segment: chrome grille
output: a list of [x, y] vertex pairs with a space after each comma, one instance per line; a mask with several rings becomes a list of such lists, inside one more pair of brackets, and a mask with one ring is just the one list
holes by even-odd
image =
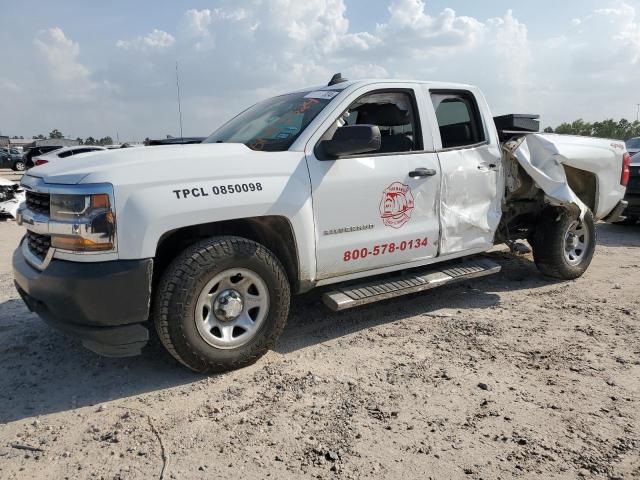
[[27, 230], [27, 239], [29, 250], [35, 255], [43, 261], [48, 252], [51, 245], [51, 240], [49, 235], [41, 235]]
[[50, 207], [50, 195], [47, 193], [40, 193], [27, 190], [26, 193], [26, 205], [28, 209], [34, 212], [46, 215], [49, 215]]

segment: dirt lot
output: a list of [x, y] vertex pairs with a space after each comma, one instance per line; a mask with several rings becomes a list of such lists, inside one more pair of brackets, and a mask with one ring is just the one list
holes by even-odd
[[0, 168], [0, 176], [9, 180], [15, 181], [19, 181], [21, 178], [24, 172], [20, 172], [14, 171], [8, 168]]
[[638, 312], [640, 285], [640, 227], [598, 226], [599, 244], [593, 264], [585, 276], [574, 282], [554, 282], [539, 276], [529, 257], [515, 258], [501, 251], [488, 254], [504, 266], [501, 275], [338, 314], [325, 310], [316, 293], [295, 300], [289, 324], [276, 348], [254, 366], [220, 376], [202, 377], [183, 370], [157, 346], [149, 347], [141, 358], [107, 359], [95, 356], [31, 315], [13, 291], [9, 258], [22, 230], [9, 220], [0, 226], [0, 479], [38, 479], [61, 478], [113, 479], [162, 478], [334, 478], [640, 478], [640, 333]]

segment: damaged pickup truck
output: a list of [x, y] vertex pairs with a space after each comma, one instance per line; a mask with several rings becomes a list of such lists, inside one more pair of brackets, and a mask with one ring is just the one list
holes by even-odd
[[325, 86], [293, 92], [262, 101], [236, 116], [200, 144], [115, 150], [33, 168], [21, 180], [27, 199], [17, 216], [27, 232], [13, 258], [16, 287], [28, 307], [54, 326], [80, 339], [87, 348], [104, 355], [121, 356], [139, 354], [153, 325], [166, 349], [183, 365], [198, 372], [223, 371], [252, 363], [272, 346], [285, 327], [292, 294], [327, 285], [323, 298], [330, 309], [339, 310], [498, 272], [501, 266], [477, 255], [504, 241], [516, 249], [521, 238], [530, 242], [535, 263], [543, 274], [567, 280], [581, 276], [591, 262], [596, 241], [595, 220], [619, 221], [628, 174], [628, 157], [623, 143], [611, 140], [540, 134], [533, 116], [508, 116], [494, 119], [479, 88], [466, 85], [412, 81], [347, 81], [337, 75]]

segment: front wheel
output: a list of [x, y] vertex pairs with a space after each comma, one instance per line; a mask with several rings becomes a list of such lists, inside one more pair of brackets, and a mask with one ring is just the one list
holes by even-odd
[[266, 353], [273, 345], [285, 326], [289, 310], [290, 289], [286, 274], [278, 259], [261, 244], [239, 237], [214, 237], [197, 243], [181, 253], [162, 276], [154, 301], [154, 320], [159, 337], [166, 348], [179, 362], [191, 369], [201, 373], [225, 371], [249, 365]]
[[591, 211], [587, 212], [582, 220], [571, 214], [567, 210], [558, 208], [548, 208], [543, 213], [534, 235], [532, 244], [534, 260], [539, 271], [545, 275], [563, 279], [574, 279], [580, 277], [587, 269], [593, 257], [596, 241], [595, 223]]

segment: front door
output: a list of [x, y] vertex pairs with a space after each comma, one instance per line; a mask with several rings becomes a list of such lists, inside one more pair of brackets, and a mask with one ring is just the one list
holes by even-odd
[[[317, 270], [319, 280], [427, 259], [437, 255], [439, 239], [438, 205], [439, 199], [440, 171], [437, 155], [431, 151], [425, 151], [425, 142], [432, 151], [430, 134], [424, 140], [420, 127], [424, 130], [429, 128], [420, 114], [413, 89], [379, 90], [368, 92], [355, 92], [349, 97], [332, 125], [355, 124], [372, 124], [378, 126], [382, 134], [380, 150], [367, 154], [355, 155], [334, 159], [325, 158], [314, 145], [310, 146], [307, 157], [311, 178], [313, 204], [316, 228]], [[332, 132], [330, 127], [323, 139], [331, 138]]]

